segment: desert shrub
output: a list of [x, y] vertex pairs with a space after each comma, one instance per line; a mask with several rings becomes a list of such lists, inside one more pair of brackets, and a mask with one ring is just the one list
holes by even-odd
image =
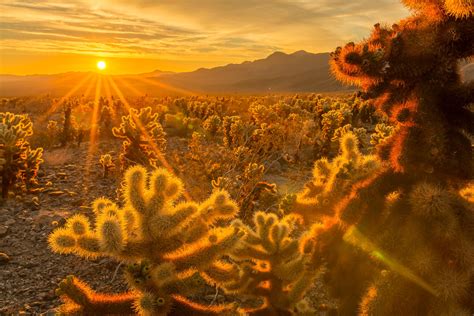
[[1, 173], [2, 185], [2, 197], [7, 198], [9, 190], [14, 184], [19, 183], [24, 189], [29, 190], [32, 185], [36, 184], [36, 177], [39, 166], [42, 161], [42, 156], [43, 148], [32, 149], [27, 139], [33, 134], [33, 129], [31, 120], [25, 115], [18, 115], [3, 111], [0, 115], [0, 147], [2, 151], [2, 157], [3, 165]]

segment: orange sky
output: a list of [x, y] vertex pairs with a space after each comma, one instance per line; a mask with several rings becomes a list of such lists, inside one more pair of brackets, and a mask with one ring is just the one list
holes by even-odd
[[189, 71], [201, 67], [209, 67], [263, 58], [275, 51], [293, 52], [299, 50], [314, 52], [327, 52], [349, 41], [358, 41], [367, 35], [371, 26], [377, 22], [391, 24], [408, 13], [397, 0], [363, 0], [357, 1], [335, 0], [161, 0], [0, 0], [0, 73], [17, 74], [53, 73], [96, 70], [97, 60], [105, 60], [108, 64], [106, 72], [111, 74], [142, 73], [158, 69], [166, 71]]

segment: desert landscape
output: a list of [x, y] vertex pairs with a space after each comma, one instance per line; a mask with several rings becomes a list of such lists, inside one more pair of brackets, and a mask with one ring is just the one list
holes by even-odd
[[[468, 0], [383, 1], [379, 4], [356, 4], [339, 14], [339, 3], [288, 2], [236, 4], [240, 17], [227, 2], [203, 1], [200, 13], [183, 12], [184, 2], [99, 2], [93, 5], [81, 0], [60, 2], [0, 1], [6, 22], [1, 22], [0, 129], [0, 315], [9, 315], [361, 315], [472, 315], [474, 311], [474, 138], [474, 4]], [[339, 29], [331, 31], [342, 42], [330, 52], [293, 49], [295, 42], [304, 47], [307, 21], [345, 18]], [[258, 40], [243, 39], [262, 23], [271, 23], [276, 31], [259, 33]], [[359, 29], [370, 18], [376, 19], [392, 7], [393, 19]], [[270, 11], [263, 21], [253, 15], [256, 9]], [[266, 42], [272, 35], [284, 49]], [[328, 29], [313, 29], [323, 40]], [[158, 25], [148, 14], [162, 17]], [[158, 58], [150, 43], [165, 57]], [[61, 13], [70, 20], [58, 23]], [[34, 28], [28, 18], [38, 21]]]

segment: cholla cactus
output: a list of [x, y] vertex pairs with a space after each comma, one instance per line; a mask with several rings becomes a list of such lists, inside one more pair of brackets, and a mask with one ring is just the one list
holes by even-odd
[[236, 220], [233, 225], [245, 231], [245, 236], [241, 245], [233, 250], [231, 256], [235, 261], [239, 272], [238, 276], [231, 275], [221, 279], [221, 285], [229, 292], [233, 292], [259, 299], [263, 302], [257, 307], [244, 309], [249, 315], [290, 315], [298, 303], [303, 299], [306, 292], [313, 284], [314, 280], [320, 271], [318, 268], [320, 263], [314, 252], [315, 244], [313, 239], [314, 231], [311, 230], [303, 234], [297, 235], [295, 229], [297, 225], [297, 218], [291, 215], [279, 219], [276, 215], [262, 212], [256, 212], [253, 221], [254, 229]]
[[112, 131], [114, 136], [120, 139], [123, 139], [122, 148], [120, 159], [122, 165], [122, 169], [126, 169], [129, 166], [135, 164], [141, 164], [145, 166], [156, 166], [159, 158], [166, 146], [165, 133], [159, 121], [158, 114], [152, 112], [151, 106], [139, 110], [131, 108], [128, 116], [122, 116], [122, 121], [119, 127], [114, 127]]
[[263, 181], [263, 177], [265, 170], [264, 165], [253, 163], [248, 163], [241, 174], [235, 177], [219, 177], [211, 182], [214, 189], [223, 189], [229, 192], [232, 196], [236, 196], [241, 210], [239, 217], [246, 223], [251, 223], [256, 209], [263, 209], [268, 211], [273, 207], [279, 206], [277, 202], [278, 198], [276, 184], [270, 183]]
[[31, 187], [38, 184], [37, 179], [37, 174], [39, 170], [40, 165], [43, 161], [42, 157], [43, 153], [43, 148], [32, 149], [28, 146], [23, 156], [24, 164], [23, 169], [19, 171], [19, 176], [23, 184], [26, 191], [29, 191]]
[[339, 142], [340, 139], [346, 134], [350, 132], [352, 132], [356, 137], [359, 142], [359, 147], [365, 147], [365, 141], [367, 137], [367, 131], [366, 129], [362, 127], [358, 128], [354, 128], [351, 124], [347, 124], [343, 126], [336, 129], [332, 138], [331, 137], [331, 141], [335, 142]]
[[252, 132], [253, 128], [249, 126], [243, 122], [241, 117], [237, 116], [227, 116], [223, 118], [221, 130], [223, 137], [223, 142], [226, 147], [231, 148], [236, 148], [240, 146], [246, 145], [249, 138]]
[[34, 150], [30, 148], [27, 138], [33, 134], [32, 124], [29, 118], [25, 115], [17, 115], [8, 112], [6, 113], [0, 113], [0, 145], [2, 149], [3, 163], [3, 167], [1, 172], [2, 184], [2, 197], [6, 198], [9, 190], [18, 178], [21, 180], [27, 190], [31, 184], [35, 183], [36, 174], [41, 163], [42, 147]]
[[176, 202], [183, 190], [182, 182], [161, 167], [149, 174], [142, 166], [135, 166], [126, 171], [124, 188], [125, 204], [122, 208], [106, 198], [95, 200], [93, 207], [95, 214], [94, 226], [84, 215], [78, 214], [68, 219], [65, 227], [57, 229], [50, 235], [49, 242], [53, 251], [60, 253], [73, 253], [84, 258], [95, 258], [101, 256], [109, 256], [128, 263], [126, 278], [133, 291], [119, 295], [96, 294], [74, 278], [67, 280], [60, 285], [60, 293], [65, 302], [64, 311], [86, 314], [118, 314], [127, 315], [134, 311], [142, 315], [167, 315], [171, 309], [181, 311], [181, 315], [221, 314], [235, 309], [231, 306], [219, 306], [209, 307], [190, 302], [187, 297], [201, 289], [206, 283], [200, 274], [205, 274], [205, 279], [211, 282], [213, 277], [226, 272], [227, 265], [220, 261], [222, 256], [233, 249], [244, 235], [238, 227], [218, 226], [217, 222], [234, 218], [239, 209], [225, 191], [215, 191], [203, 204]]
[[57, 140], [58, 140], [61, 133], [61, 131], [57, 121], [53, 120], [49, 120], [47, 126], [47, 142], [49, 146], [55, 145]]
[[74, 107], [78, 105], [71, 100], [68, 100], [63, 109], [63, 121], [62, 119], [63, 126], [60, 135], [60, 142], [61, 146], [64, 146], [73, 140], [74, 140], [74, 136], [76, 132], [77, 127], [72, 114], [73, 108]]
[[216, 135], [219, 130], [220, 126], [222, 122], [221, 118], [217, 115], [210, 115], [203, 123], [203, 128], [208, 132], [210, 136], [216, 136]]
[[315, 161], [313, 172], [313, 180], [305, 185], [304, 191], [297, 195], [296, 199], [292, 210], [302, 215], [305, 219], [306, 223], [312, 223], [317, 220], [320, 220], [322, 216], [332, 216], [336, 212], [335, 207], [342, 198], [349, 193], [354, 185], [361, 181], [371, 179], [381, 166], [381, 164], [375, 155], [362, 155], [358, 148], [358, 141], [356, 136], [351, 131], [342, 136], [340, 140], [341, 154], [330, 161], [326, 158]]
[[2, 172], [6, 163], [5, 156], [5, 151], [3, 147], [5, 145], [1, 144], [0, 145], [0, 173]]
[[[378, 146], [378, 155], [390, 167], [368, 179], [361, 179], [335, 206], [336, 216], [324, 221], [325, 230], [319, 237], [320, 251], [328, 261], [328, 283], [341, 299], [341, 314], [354, 314], [358, 308], [363, 315], [467, 315], [473, 313], [474, 272], [473, 268], [474, 220], [472, 204], [459, 196], [459, 188], [474, 175], [471, 142], [467, 136], [474, 132], [474, 120], [468, 104], [474, 99], [473, 83], [462, 84], [457, 69], [457, 61], [474, 55], [474, 4], [470, 1], [430, 0], [421, 1], [403, 0], [404, 5], [415, 11], [414, 15], [388, 28], [376, 24], [370, 37], [359, 44], [350, 43], [333, 53], [331, 63], [334, 74], [343, 81], [362, 86], [364, 97], [371, 98], [377, 107], [397, 130], [392, 136]], [[345, 240], [378, 262], [372, 263], [358, 251], [351, 252]], [[390, 273], [381, 273], [378, 268], [382, 265], [390, 269]], [[370, 289], [363, 285], [371, 282]]]
[[373, 134], [371, 134], [370, 139], [370, 141], [371, 145], [376, 146], [383, 143], [389, 139], [395, 131], [395, 129], [393, 126], [385, 124], [386, 123], [380, 123], [375, 126], [375, 130]]
[[104, 154], [106, 155], [101, 155], [99, 162], [101, 164], [103, 172], [103, 178], [107, 178], [111, 169], [112, 169], [116, 166], [115, 165], [113, 162], [112, 156], [109, 154]]

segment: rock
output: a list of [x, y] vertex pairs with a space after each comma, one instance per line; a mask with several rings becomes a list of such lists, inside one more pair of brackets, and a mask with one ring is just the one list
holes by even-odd
[[15, 220], [11, 218], [12, 219], [7, 219], [9, 220], [5, 221], [4, 225], [9, 226], [13, 225], [13, 223], [14, 225], [16, 221]]
[[6, 236], [8, 232], [8, 226], [0, 225], [0, 238]]
[[0, 252], [0, 265], [2, 265], [7, 264], [10, 260], [10, 258], [6, 253]]

